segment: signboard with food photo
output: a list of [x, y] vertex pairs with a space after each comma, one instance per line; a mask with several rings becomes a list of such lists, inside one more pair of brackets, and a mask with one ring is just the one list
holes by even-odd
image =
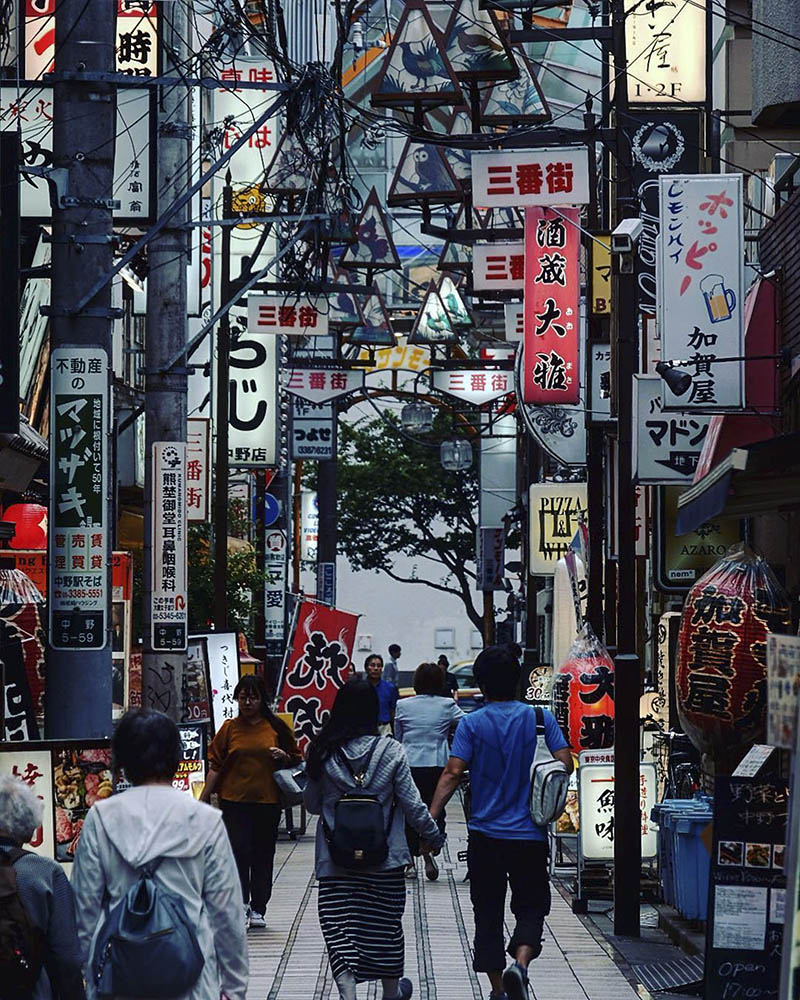
[[61, 862], [73, 862], [85, 818], [90, 807], [98, 800], [110, 797], [113, 792], [110, 748], [76, 748], [52, 750], [55, 818], [55, 859]]

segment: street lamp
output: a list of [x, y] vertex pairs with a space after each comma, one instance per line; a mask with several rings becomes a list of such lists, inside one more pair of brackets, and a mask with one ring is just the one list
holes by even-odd
[[404, 405], [401, 411], [401, 425], [405, 431], [413, 433], [427, 433], [432, 429], [433, 421], [433, 407], [429, 404], [419, 400], [415, 400]]
[[442, 466], [445, 470], [458, 472], [463, 471], [471, 467], [473, 459], [472, 445], [462, 438], [455, 438], [441, 442], [440, 457]]
[[[655, 365], [655, 370], [675, 396], [682, 396], [689, 390], [693, 382], [693, 376], [678, 366], [690, 366], [694, 363], [692, 359], [660, 361]], [[790, 363], [790, 349], [784, 348], [778, 354], [751, 355], [728, 357], [711, 357], [704, 360], [711, 364], [730, 362], [745, 362], [775, 360], [785, 365]]]

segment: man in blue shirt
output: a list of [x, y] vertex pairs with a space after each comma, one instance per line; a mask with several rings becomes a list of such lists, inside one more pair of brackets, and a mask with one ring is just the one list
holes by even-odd
[[[486, 706], [460, 720], [451, 749], [451, 755], [437, 787], [430, 810], [436, 820], [459, 785], [464, 771], [469, 768], [472, 803], [470, 820], [468, 857], [471, 898], [475, 917], [474, 970], [489, 975], [493, 1000], [528, 1000], [528, 964], [540, 954], [544, 920], [550, 909], [547, 830], [534, 824], [530, 815], [530, 769], [536, 749], [536, 717], [533, 708], [516, 700], [521, 671], [518, 659], [506, 645], [484, 648], [475, 661], [474, 676], [486, 698]], [[545, 740], [553, 756], [572, 771], [573, 763], [569, 747], [552, 713], [544, 710]], [[514, 961], [505, 969], [503, 926], [507, 883], [511, 886], [511, 906], [517, 925], [506, 950]]]
[[383, 659], [379, 654], [370, 654], [365, 660], [365, 672], [368, 680], [375, 688], [379, 703], [378, 718], [378, 730], [381, 735], [391, 735], [395, 711], [399, 695], [398, 689], [394, 684], [382, 679]]

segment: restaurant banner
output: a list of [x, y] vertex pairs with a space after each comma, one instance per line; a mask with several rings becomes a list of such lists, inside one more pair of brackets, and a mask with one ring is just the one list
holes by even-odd
[[302, 753], [327, 719], [338, 691], [343, 686], [351, 670], [351, 659], [359, 616], [304, 599], [299, 607], [291, 650], [280, 687], [278, 710], [294, 716], [294, 732]]
[[717, 359], [744, 356], [744, 251], [743, 186], [741, 174], [712, 174], [708, 175], [675, 175], [660, 178], [660, 237], [658, 263], [658, 317], [661, 333], [662, 359], [691, 374], [691, 384], [677, 393], [664, 382], [663, 387], [664, 408], [714, 413], [744, 408], [744, 362], [717, 363]]
[[523, 390], [523, 401], [535, 405], [562, 405], [577, 404], [580, 399], [579, 345], [581, 332], [579, 318], [580, 283], [579, 266], [580, 243], [579, 210], [574, 208], [557, 211], [535, 207], [526, 209], [525, 226], [525, 302]]

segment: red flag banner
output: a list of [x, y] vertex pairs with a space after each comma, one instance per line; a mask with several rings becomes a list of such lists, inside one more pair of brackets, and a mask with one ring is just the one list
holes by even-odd
[[535, 405], [557, 405], [578, 404], [580, 396], [579, 340], [580, 336], [579, 305], [580, 284], [579, 271], [580, 237], [578, 208], [554, 209], [538, 207], [526, 208], [525, 222], [524, 370], [523, 401]]
[[357, 615], [343, 612], [309, 600], [304, 600], [299, 611], [290, 656], [279, 693], [278, 710], [294, 715], [294, 731], [302, 753], [327, 719], [337, 692], [345, 683], [351, 668], [351, 659], [358, 619]]

